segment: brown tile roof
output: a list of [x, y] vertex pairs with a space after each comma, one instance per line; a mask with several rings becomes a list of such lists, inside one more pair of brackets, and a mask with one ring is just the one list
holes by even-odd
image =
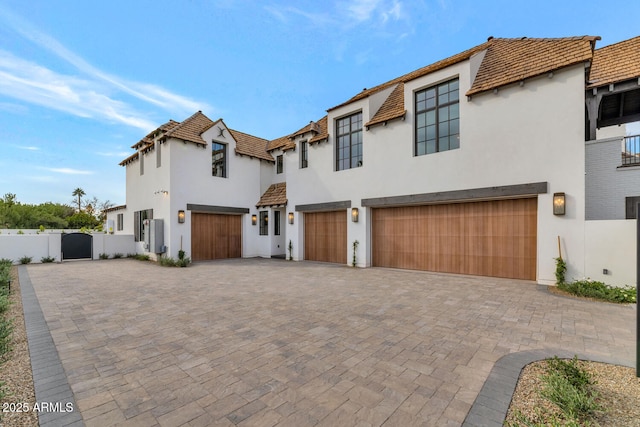
[[340, 107], [365, 98], [379, 91], [402, 82], [405, 83], [415, 79], [442, 69], [468, 59], [473, 55], [487, 48], [491, 41], [489, 41], [482, 44], [442, 60], [414, 71], [382, 84], [369, 89], [364, 90], [347, 101], [332, 108], [326, 111], [330, 111]]
[[207, 143], [202, 139], [201, 135], [207, 130], [212, 127], [215, 123], [200, 111], [199, 111], [194, 114], [165, 133], [165, 138], [176, 138], [185, 141], [192, 142], [199, 145], [206, 145]]
[[581, 37], [551, 38], [492, 39], [488, 42], [489, 46], [473, 83], [466, 95], [470, 96], [529, 78], [539, 76], [568, 66], [586, 62], [592, 59], [595, 42], [600, 37], [586, 36]]
[[235, 150], [236, 154], [244, 155], [273, 162], [274, 160], [272, 156], [266, 151], [268, 140], [260, 138], [235, 130], [229, 129], [229, 131], [236, 142], [236, 146]]
[[102, 210], [102, 212], [106, 213], [115, 211], [120, 210], [126, 209], [126, 205], [117, 205], [119, 206], [115, 206], [107, 208]]
[[310, 123], [292, 134], [291, 137], [293, 138], [304, 135], [305, 134], [309, 132], [311, 132], [315, 134], [319, 133], [320, 129], [320, 125], [316, 122], [312, 121]]
[[293, 139], [292, 135], [288, 135], [269, 141], [266, 148], [267, 152], [270, 152], [276, 149], [281, 149], [285, 151], [289, 149], [295, 148], [295, 143]]
[[165, 134], [181, 123], [172, 120], [168, 120], [170, 121], [160, 126], [151, 132], [131, 147], [134, 149], [138, 149], [142, 146], [153, 144], [155, 137], [161, 134]]
[[404, 83], [399, 83], [384, 102], [374, 116], [365, 126], [369, 127], [377, 124], [381, 124], [394, 119], [400, 118], [405, 116], [406, 112], [404, 108]]
[[138, 159], [139, 155], [139, 152], [135, 152], [135, 153], [131, 155], [119, 163], [120, 166], [125, 166], [133, 161]]
[[640, 77], [640, 36], [627, 40], [595, 50], [587, 88], [591, 88], [610, 84]]
[[327, 117], [326, 115], [316, 122], [318, 129], [318, 133], [309, 139], [309, 144], [318, 143], [316, 142], [321, 142], [328, 139], [328, 128]]
[[591, 59], [595, 42], [600, 37], [582, 36], [580, 37], [537, 39], [535, 38], [514, 38], [510, 39], [496, 38], [491, 38], [486, 42], [472, 48], [369, 89], [364, 90], [347, 101], [329, 109], [330, 111], [362, 99], [398, 83], [405, 83], [450, 66], [469, 59], [474, 55], [482, 51], [487, 50], [475, 80], [467, 96], [486, 91], [527, 78], [533, 77], [571, 65]]
[[255, 207], [263, 207], [283, 205], [287, 205], [286, 186], [286, 182], [272, 184], [265, 192], [261, 197]]

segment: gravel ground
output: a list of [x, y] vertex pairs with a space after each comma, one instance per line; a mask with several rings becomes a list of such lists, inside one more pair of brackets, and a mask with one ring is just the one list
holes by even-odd
[[[635, 369], [631, 368], [587, 361], [583, 361], [579, 364], [590, 374], [596, 383], [594, 387], [599, 395], [597, 402], [605, 410], [597, 414], [592, 421], [593, 426], [611, 426], [615, 427], [640, 426], [640, 378], [636, 377]], [[539, 396], [539, 392], [542, 388], [542, 382], [539, 377], [545, 373], [545, 361], [532, 363], [524, 368], [519, 379], [507, 416], [507, 421], [516, 422], [515, 413], [519, 411], [538, 423], [546, 420], [538, 417], [538, 413], [560, 414], [557, 407]]]
[[38, 426], [38, 415], [32, 409], [35, 403], [35, 395], [25, 326], [24, 321], [23, 310], [17, 271], [17, 267], [12, 267], [11, 298], [12, 303], [8, 316], [13, 319], [14, 328], [12, 350], [8, 356], [8, 360], [0, 365], [0, 381], [5, 383], [4, 390], [9, 394], [0, 400], [0, 426], [5, 427], [19, 426], [23, 427]]

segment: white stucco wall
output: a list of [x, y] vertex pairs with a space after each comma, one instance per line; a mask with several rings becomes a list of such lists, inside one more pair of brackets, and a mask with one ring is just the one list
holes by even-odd
[[[567, 280], [587, 278], [600, 281], [613, 286], [635, 286], [637, 279], [636, 275], [637, 249], [636, 237], [637, 233], [637, 220], [601, 220], [597, 221], [585, 221], [585, 259], [586, 269], [583, 277], [567, 276]], [[608, 274], [603, 273], [604, 268], [608, 270]]]
[[[260, 197], [261, 177], [263, 170], [259, 159], [235, 154], [235, 142], [229, 133], [225, 132], [226, 138], [217, 138], [218, 132], [215, 126], [202, 134], [202, 138], [207, 142], [207, 147], [203, 148], [190, 143], [173, 140], [165, 144], [169, 147], [163, 153], [163, 159], [170, 157], [169, 170], [171, 174], [167, 209], [162, 211], [165, 221], [171, 221], [170, 232], [165, 227], [165, 243], [168, 247], [168, 256], [177, 257], [181, 239], [183, 248], [190, 257], [191, 247], [191, 212], [187, 210], [187, 204], [195, 204], [249, 209], [249, 214], [243, 214], [243, 257], [268, 256], [270, 246], [267, 244], [263, 250], [256, 242], [259, 227], [251, 225], [251, 215], [256, 212], [255, 205]], [[227, 144], [227, 178], [212, 176], [211, 140]], [[185, 210], [186, 218], [183, 224], [178, 224], [178, 210]]]
[[[290, 206], [348, 200], [360, 210], [360, 222], [348, 222], [348, 265], [351, 261], [353, 240], [359, 240], [358, 266], [371, 265], [369, 211], [360, 206], [363, 198], [405, 195], [540, 182], [548, 182], [548, 193], [538, 196], [538, 282], [554, 283], [554, 259], [557, 255], [557, 235], [561, 236], [564, 256], [568, 263], [569, 274], [579, 275], [584, 273], [584, 68], [582, 64], [554, 73], [553, 78], [541, 77], [526, 81], [524, 86], [513, 85], [494, 93], [479, 94], [469, 101], [463, 96], [470, 86], [469, 63], [467, 61], [405, 84], [405, 99], [406, 119], [393, 121], [384, 126], [376, 126], [363, 133], [363, 167], [335, 172], [335, 119], [361, 110], [365, 124], [374, 114], [367, 98], [331, 111], [328, 117], [329, 141], [309, 146], [309, 168], [288, 168], [287, 189]], [[413, 157], [414, 131], [414, 91], [457, 77], [460, 82], [460, 149]], [[552, 196], [554, 192], [565, 192], [567, 196], [567, 215], [559, 217], [552, 216]], [[298, 258], [302, 246], [303, 226], [302, 215], [297, 213], [294, 248]], [[287, 166], [298, 161], [298, 152], [285, 153]]]

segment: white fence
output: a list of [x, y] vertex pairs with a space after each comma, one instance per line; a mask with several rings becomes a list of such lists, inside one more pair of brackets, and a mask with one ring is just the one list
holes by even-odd
[[[48, 231], [37, 234], [37, 230], [23, 230], [23, 234], [17, 234], [17, 230], [10, 230], [16, 233], [8, 233], [3, 229], [0, 235], [0, 258], [11, 259], [17, 264], [22, 257], [31, 257], [33, 263], [39, 263], [44, 258], [52, 258], [57, 262], [61, 262], [61, 241], [62, 233], [58, 232]], [[136, 253], [136, 249], [133, 235], [115, 235], [100, 233], [92, 233], [93, 259], [99, 259], [101, 254], [105, 254], [111, 257], [117, 253], [124, 255]]]

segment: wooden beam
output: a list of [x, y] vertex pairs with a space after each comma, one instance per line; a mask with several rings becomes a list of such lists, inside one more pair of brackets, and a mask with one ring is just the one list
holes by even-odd
[[366, 207], [375, 207], [432, 204], [448, 202], [458, 202], [484, 200], [504, 198], [515, 198], [547, 193], [548, 182], [538, 182], [523, 184], [480, 188], [429, 193], [362, 199], [361, 206]]
[[209, 205], [191, 204], [187, 204], [187, 209], [193, 212], [206, 213], [232, 214], [240, 215], [241, 214], [248, 214], [251, 210], [248, 208], [235, 207], [219, 206]]
[[351, 207], [351, 200], [343, 201], [320, 203], [311, 204], [295, 205], [295, 211], [300, 212], [311, 212], [332, 211], [348, 209]]

